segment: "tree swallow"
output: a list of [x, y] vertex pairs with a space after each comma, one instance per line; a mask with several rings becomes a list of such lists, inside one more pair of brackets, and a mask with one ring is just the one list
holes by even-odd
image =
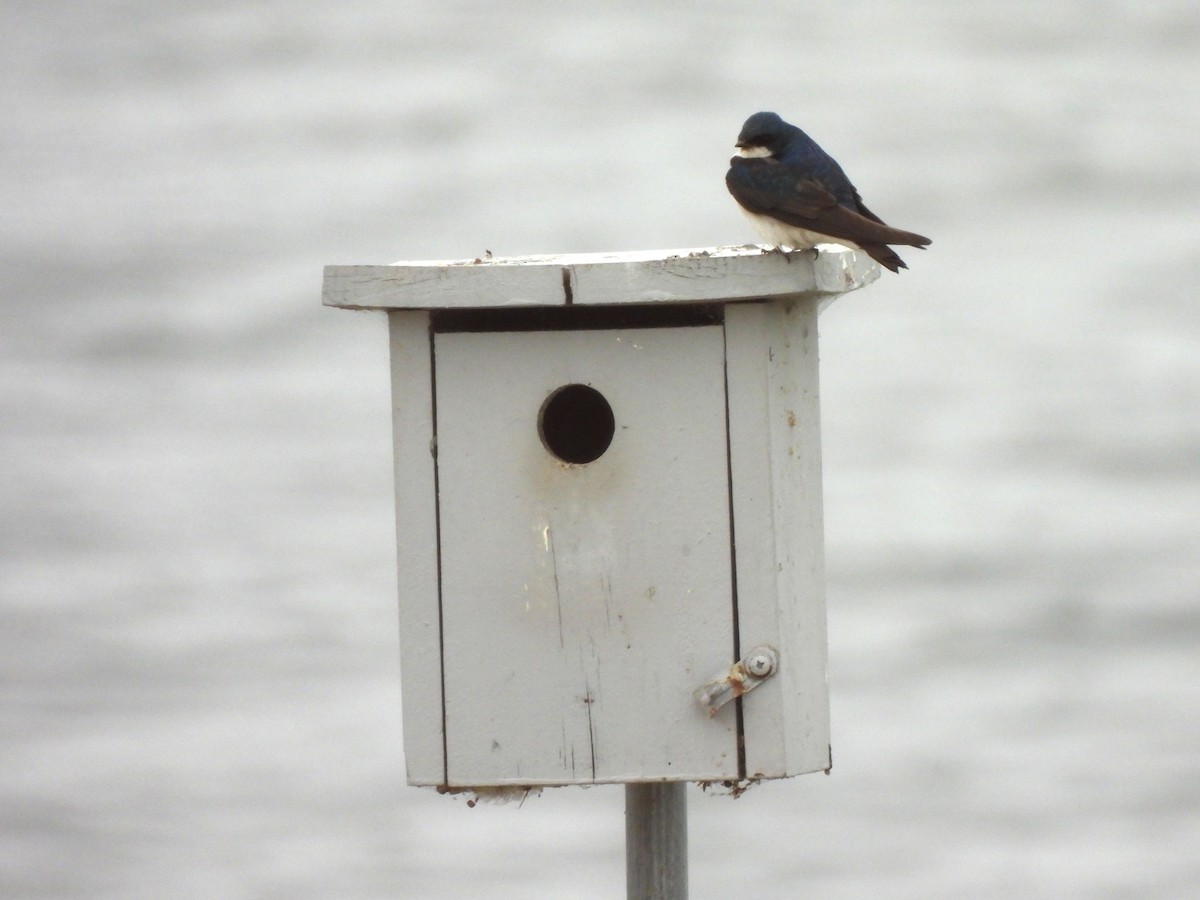
[[760, 236], [772, 246], [806, 250], [819, 243], [835, 243], [859, 249], [895, 273], [907, 264], [887, 245], [898, 244], [924, 248], [931, 239], [886, 225], [864, 205], [859, 194], [836, 161], [826, 153], [808, 135], [773, 112], [758, 112], [747, 119], [737, 139], [738, 156], [733, 157], [726, 178], [727, 187]]

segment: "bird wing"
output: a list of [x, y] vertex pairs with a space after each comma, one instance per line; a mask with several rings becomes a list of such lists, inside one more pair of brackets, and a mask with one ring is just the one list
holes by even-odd
[[781, 212], [811, 220], [818, 218], [822, 212], [838, 204], [836, 197], [816, 181], [798, 177], [792, 168], [772, 159], [734, 157], [726, 177], [727, 186], [736, 200], [749, 211], [760, 214], [775, 215]]
[[736, 201], [751, 212], [773, 217], [783, 222], [834, 238], [841, 238], [858, 243], [904, 244], [914, 246], [923, 246], [932, 242], [922, 236], [888, 226], [863, 206], [855, 191], [858, 212], [840, 203], [835, 195], [814, 179], [800, 175], [792, 168], [773, 159], [734, 157], [726, 177], [727, 186]]

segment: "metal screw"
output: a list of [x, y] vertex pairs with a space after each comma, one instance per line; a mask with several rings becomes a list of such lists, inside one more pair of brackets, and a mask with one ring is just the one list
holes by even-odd
[[765, 677], [773, 672], [776, 664], [775, 653], [768, 648], [757, 648], [746, 658], [745, 667], [748, 673], [759, 678]]

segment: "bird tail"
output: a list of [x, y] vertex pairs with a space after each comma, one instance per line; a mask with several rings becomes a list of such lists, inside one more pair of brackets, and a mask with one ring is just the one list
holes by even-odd
[[932, 243], [930, 239], [921, 235], [887, 225], [861, 202], [861, 198], [856, 197], [859, 210], [864, 216], [880, 225], [884, 230], [877, 236], [882, 239], [877, 242], [869, 242], [857, 241], [860, 247], [879, 263], [895, 273], [901, 268], [907, 268], [906, 264], [887, 244], [894, 244], [918, 247], [922, 249]]
[[898, 272], [900, 268], [907, 268], [906, 264], [887, 244], [896, 244], [923, 248], [932, 243], [930, 239], [918, 234], [889, 226], [863, 204], [861, 198], [855, 192], [855, 200], [860, 214], [882, 227], [880, 233], [872, 236], [877, 238], [877, 241], [857, 241], [858, 245], [874, 259], [893, 272]]
[[898, 272], [900, 268], [907, 268], [906, 264], [896, 252], [891, 249], [888, 245], [880, 243], [864, 243], [860, 242], [859, 247], [876, 261], [893, 272]]
[[890, 233], [886, 238], [886, 242], [890, 244], [898, 244], [923, 248], [932, 243], [931, 239], [918, 234], [887, 226]]
[[[900, 268], [907, 268], [906, 264], [892, 248], [885, 243], [860, 242], [858, 246], [875, 260], [893, 272], [898, 272]], [[894, 243], [917, 247], [922, 249], [932, 241], [917, 234], [891, 229], [897, 233], [913, 240], [895, 238]]]
[[888, 244], [896, 244], [919, 247], [924, 247], [932, 243], [931, 239], [918, 234], [889, 226], [881, 219], [862, 203], [861, 197], [856, 192], [854, 197], [858, 212], [865, 217], [883, 227], [887, 231], [875, 236], [882, 242]]

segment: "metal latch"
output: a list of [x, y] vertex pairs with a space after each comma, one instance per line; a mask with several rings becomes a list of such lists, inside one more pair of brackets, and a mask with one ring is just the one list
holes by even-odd
[[774, 649], [766, 645], [761, 645], [753, 649], [744, 659], [737, 662], [730, 668], [696, 690], [693, 695], [712, 717], [726, 703], [744, 694], [758, 686], [775, 673], [777, 666], [777, 655]]

